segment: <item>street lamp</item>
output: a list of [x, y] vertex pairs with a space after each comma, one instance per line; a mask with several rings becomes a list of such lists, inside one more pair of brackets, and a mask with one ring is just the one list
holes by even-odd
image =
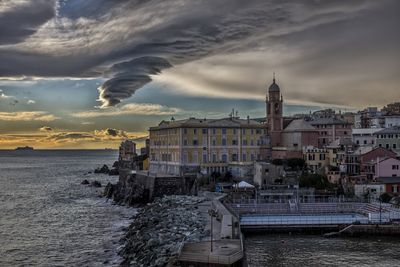
[[211, 246], [211, 254], [213, 251], [213, 217], [216, 217], [217, 215], [217, 210], [212, 208], [208, 210], [208, 214], [210, 215], [211, 223], [211, 238], [210, 242]]

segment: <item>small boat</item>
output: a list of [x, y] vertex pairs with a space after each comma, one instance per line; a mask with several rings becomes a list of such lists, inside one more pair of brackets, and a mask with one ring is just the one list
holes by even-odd
[[29, 146], [24, 146], [26, 147], [18, 147], [14, 150], [23, 151], [30, 151], [34, 150], [34, 148]]

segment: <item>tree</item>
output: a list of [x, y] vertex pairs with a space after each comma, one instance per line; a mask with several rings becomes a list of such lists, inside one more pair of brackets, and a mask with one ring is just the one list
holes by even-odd
[[233, 176], [231, 172], [230, 171], [226, 171], [228, 172], [225, 172], [223, 179], [224, 182], [228, 182], [232, 181]]
[[277, 165], [283, 165], [283, 160], [278, 158], [279, 159], [274, 159], [272, 160], [272, 164]]
[[389, 203], [393, 196], [390, 194], [386, 192], [380, 195], [380, 200], [385, 203]]
[[294, 170], [300, 170], [304, 168], [306, 164], [305, 160], [302, 158], [290, 158], [288, 159], [287, 160], [287, 166]]
[[318, 190], [326, 190], [324, 189], [330, 190], [334, 187], [333, 186], [329, 181], [325, 175], [315, 174], [303, 174], [300, 178], [300, 179], [299, 183], [300, 187], [312, 187]]

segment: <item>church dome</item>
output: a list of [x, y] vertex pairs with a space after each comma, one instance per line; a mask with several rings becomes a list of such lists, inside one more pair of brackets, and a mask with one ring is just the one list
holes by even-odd
[[273, 82], [269, 87], [268, 91], [271, 92], [280, 92], [280, 87], [275, 83], [275, 79], [274, 77]]

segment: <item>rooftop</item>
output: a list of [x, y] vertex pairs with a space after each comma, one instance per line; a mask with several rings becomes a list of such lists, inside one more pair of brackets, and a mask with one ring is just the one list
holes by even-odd
[[337, 125], [348, 124], [352, 124], [352, 123], [342, 120], [332, 117], [321, 117], [319, 118], [314, 118], [311, 122], [310, 120], [311, 125]]
[[219, 127], [233, 128], [240, 127], [257, 127], [262, 128], [266, 126], [262, 122], [252, 119], [241, 119], [237, 117], [227, 117], [229, 118], [213, 119], [208, 119], [204, 118], [204, 119], [191, 118], [180, 120], [161, 121], [159, 125], [154, 127], [150, 127], [150, 130], [187, 127], [188, 128], [193, 128], [210, 127], [208, 128]]
[[386, 128], [380, 131], [374, 133], [377, 134], [399, 134], [400, 132], [400, 126], [393, 126], [395, 127], [387, 128]]
[[377, 180], [377, 182], [384, 183], [384, 184], [399, 183], [400, 185], [400, 177], [378, 177]]
[[310, 122], [306, 121], [303, 119], [296, 119], [292, 121], [291, 121], [288, 126], [284, 129], [284, 132], [297, 131], [316, 131], [316, 128], [311, 125]]

